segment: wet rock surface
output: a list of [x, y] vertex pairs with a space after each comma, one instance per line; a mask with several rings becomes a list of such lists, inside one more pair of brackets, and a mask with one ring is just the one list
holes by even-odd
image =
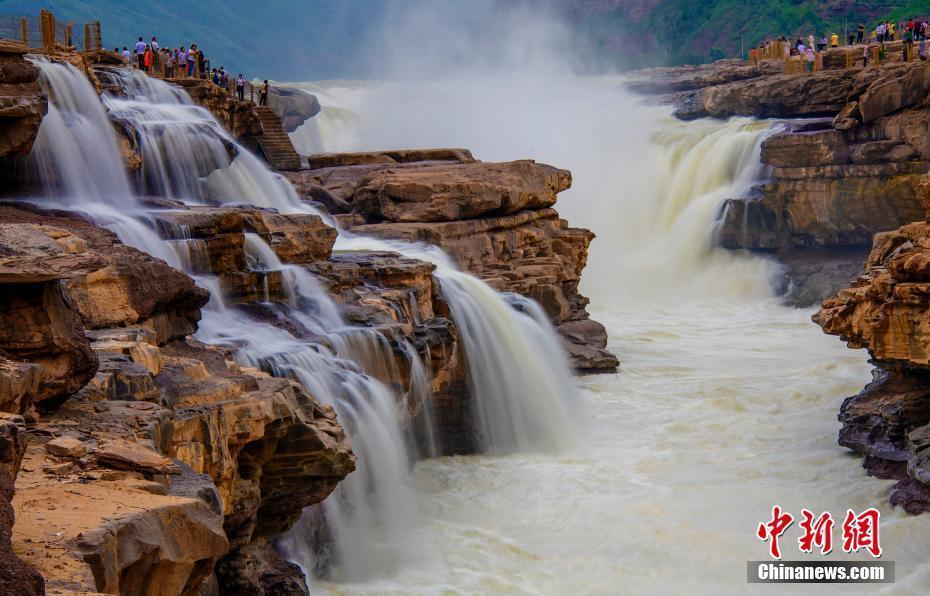
[[[827, 333], [840, 336], [851, 348], [866, 348], [877, 367], [874, 380], [861, 393], [844, 401], [839, 418], [843, 425], [839, 437], [841, 444], [866, 457], [866, 468], [876, 475], [900, 480], [891, 493], [891, 501], [913, 514], [930, 509], [930, 476], [927, 458], [927, 429], [930, 422], [930, 353], [927, 348], [930, 331], [930, 258], [930, 223], [921, 221], [906, 225], [898, 230], [876, 234], [863, 272], [852, 284], [824, 302], [814, 319]], [[925, 182], [921, 187], [923, 197], [928, 190]]]
[[0, 40], [0, 159], [7, 157], [20, 157], [29, 153], [38, 132], [38, 128], [47, 110], [47, 99], [37, 83], [39, 71], [24, 59], [26, 48], [19, 44], [5, 40]]
[[[588, 300], [577, 291], [581, 273], [586, 263], [588, 246], [595, 236], [590, 231], [571, 227], [552, 209], [558, 193], [570, 187], [570, 172], [530, 161], [499, 163], [478, 162], [465, 150], [439, 150], [435, 153], [395, 152], [327, 156], [310, 164], [339, 164], [285, 174], [306, 199], [321, 203], [337, 216], [341, 225], [359, 233], [383, 238], [435, 244], [444, 250], [459, 267], [478, 276], [496, 289], [531, 297], [541, 304], [557, 328], [577, 370], [595, 372], [615, 369], [619, 361], [606, 350], [606, 333], [600, 324], [590, 320], [586, 308]], [[415, 161], [420, 156], [429, 161]]]

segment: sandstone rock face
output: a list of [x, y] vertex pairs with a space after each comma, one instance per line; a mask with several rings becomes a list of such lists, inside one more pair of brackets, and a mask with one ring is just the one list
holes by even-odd
[[15, 43], [0, 39], [0, 158], [24, 156], [30, 152], [42, 119], [47, 111], [47, 99], [37, 83], [39, 71], [23, 58], [27, 48]]
[[[54, 590], [201, 594], [205, 582], [215, 582], [215, 564], [232, 550], [222, 579], [236, 585], [257, 564], [252, 555], [269, 561], [268, 542], [295, 522], [304, 507], [321, 502], [354, 467], [354, 457], [332, 410], [319, 405], [299, 384], [235, 365], [227, 349], [198, 344], [185, 337], [194, 331], [207, 296], [187, 275], [120, 243], [113, 235], [69, 213], [41, 211], [24, 205], [0, 205], [0, 312], [5, 319], [0, 369], [0, 395], [5, 410], [32, 415], [34, 439], [27, 451], [22, 417], [0, 418], [0, 463], [10, 474], [22, 467], [16, 506], [20, 521], [14, 539], [19, 553], [38, 567]], [[181, 229], [186, 242], [203, 244], [201, 270], [222, 275], [248, 273], [244, 234], [259, 234], [286, 261], [312, 263], [329, 258], [336, 233], [315, 215], [285, 215], [253, 209], [201, 209], [163, 211], [160, 230], [167, 237]], [[40, 418], [28, 409], [33, 402], [42, 408]]]
[[524, 210], [540, 209], [552, 206], [555, 202], [557, 193], [571, 187], [571, 174], [567, 171], [526, 161], [501, 164], [461, 164], [404, 170], [382, 170], [374, 172], [356, 187], [353, 196], [354, 209], [370, 222], [434, 222], [472, 219], [486, 215], [508, 215]]
[[47, 252], [55, 255], [56, 245], [62, 248], [58, 251], [89, 259], [96, 259], [97, 266], [86, 265], [64, 282], [85, 326], [91, 329], [138, 323], [155, 329], [161, 343], [194, 332], [200, 316], [199, 309], [209, 298], [207, 292], [197, 287], [189, 277], [157, 259], [120, 243], [115, 235], [79, 218], [65, 214], [51, 214], [6, 206], [0, 208], [0, 222], [7, 222], [18, 228], [38, 225], [37, 232], [55, 240], [46, 242]]
[[382, 154], [349, 154], [343, 158], [327, 157], [319, 163], [342, 163], [349, 164], [284, 174], [307, 199], [318, 201], [335, 214], [343, 226], [367, 235], [433, 244], [441, 247], [462, 269], [477, 275], [498, 290], [519, 293], [539, 301], [559, 330], [576, 368], [583, 371], [614, 370], [619, 362], [606, 349], [606, 333], [601, 325], [590, 320], [586, 309], [587, 299], [579, 294], [578, 285], [593, 233], [570, 227], [552, 208], [558, 193], [570, 187], [570, 172], [527, 160], [497, 164], [476, 162], [470, 154], [458, 153], [463, 159], [451, 162], [452, 150], [444, 150], [440, 155], [424, 154], [430, 161], [415, 161], [417, 152], [386, 152]]
[[249, 101], [240, 101], [234, 98], [223, 89], [209, 81], [204, 79], [184, 79], [170, 79], [170, 83], [182, 86], [195, 102], [210, 111], [225, 127], [232, 135], [239, 139], [247, 142], [249, 137], [262, 135], [262, 125], [254, 109], [255, 105]]
[[269, 86], [268, 105], [281, 119], [283, 127], [287, 133], [293, 132], [307, 120], [318, 114], [321, 110], [321, 106], [316, 96], [296, 88], [281, 86]]
[[[927, 450], [930, 425], [930, 395], [926, 389], [930, 373], [930, 235], [930, 223], [921, 220], [894, 231], [876, 234], [864, 272], [851, 287], [826, 300], [814, 319], [827, 333], [840, 336], [852, 348], [867, 348], [877, 367], [876, 380], [860, 393], [844, 402], [840, 415], [840, 444], [866, 456], [866, 467], [875, 475], [900, 480], [892, 492], [892, 502], [912, 513], [930, 510], [930, 463]], [[926, 183], [922, 187], [922, 195], [928, 191]]]
[[11, 539], [14, 520], [14, 511], [10, 503], [14, 494], [14, 488], [13, 479], [4, 467], [0, 466], [0, 592], [7, 594], [20, 594], [27, 596], [45, 594], [45, 581], [38, 571], [33, 566], [26, 563], [13, 552]]

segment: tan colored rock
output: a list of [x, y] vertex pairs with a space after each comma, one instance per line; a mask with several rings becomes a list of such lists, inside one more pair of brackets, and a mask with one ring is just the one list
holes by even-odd
[[45, 444], [46, 451], [52, 455], [60, 457], [75, 459], [83, 457], [86, 453], [86, 446], [80, 440], [67, 436], [63, 436], [52, 440]]
[[0, 466], [12, 480], [16, 480], [28, 443], [25, 419], [21, 416], [0, 412]]
[[[119, 242], [115, 235], [76, 216], [60, 213], [46, 213], [27, 206], [17, 207], [7, 205], [0, 207], [0, 224], [5, 224], [0, 230], [4, 238], [13, 238], [6, 244], [27, 255], [33, 255], [39, 246], [42, 253], [57, 259], [76, 259], [79, 265], [70, 269], [65, 284], [70, 298], [78, 310], [85, 328], [96, 329], [130, 324], [143, 323], [159, 333], [159, 342], [193, 333], [200, 317], [199, 309], [209, 298], [208, 293], [196, 286], [191, 278], [161, 261]], [[30, 248], [21, 248], [23, 233], [11, 234], [15, 229], [29, 231]]]
[[43, 117], [47, 111], [47, 99], [37, 83], [39, 71], [24, 59], [27, 49], [21, 45], [0, 39], [0, 158], [11, 156], [17, 157], [27, 155], [31, 149]]
[[549, 207], [555, 203], [557, 193], [570, 187], [571, 177], [569, 172], [529, 161], [520, 161], [500, 164], [457, 164], [449, 166], [440, 165], [398, 170], [388, 169], [377, 171], [362, 182], [354, 191], [354, 205], [356, 210], [370, 221], [420, 222], [453, 221], [491, 214], [501, 215], [512, 214], [524, 209], [536, 209]]
[[440, 149], [400, 150], [368, 152], [315, 154], [307, 157], [309, 168], [315, 170], [326, 168], [378, 164], [391, 164], [438, 161], [444, 162], [471, 163], [476, 161], [469, 150], [456, 148], [444, 148]]
[[20, 482], [14, 504], [18, 516], [13, 536], [16, 551], [26, 560], [34, 564], [44, 576], [50, 590], [136, 594], [199, 594], [202, 581], [209, 575], [216, 560], [228, 551], [228, 543], [222, 531], [221, 518], [199, 499], [157, 495], [139, 488], [131, 481], [62, 482], [46, 483], [37, 471]]
[[136, 471], [148, 475], [166, 475], [179, 474], [180, 470], [170, 459], [162, 456], [138, 443], [114, 438], [96, 448], [94, 454], [98, 462], [102, 465], [116, 469]]

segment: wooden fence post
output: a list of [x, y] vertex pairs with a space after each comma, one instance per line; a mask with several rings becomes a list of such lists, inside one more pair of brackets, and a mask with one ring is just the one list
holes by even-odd
[[73, 47], [73, 23], [68, 23], [66, 30], [66, 36], [65, 45], [69, 47]]
[[84, 49], [87, 50], [91, 48], [91, 33], [89, 24], [84, 24]]
[[54, 14], [50, 11], [48, 11], [49, 42], [49, 53], [53, 52], [56, 47], [56, 28]]

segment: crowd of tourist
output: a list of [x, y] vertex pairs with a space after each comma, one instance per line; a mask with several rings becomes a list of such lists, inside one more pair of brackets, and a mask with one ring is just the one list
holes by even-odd
[[[218, 68], [212, 67], [209, 59], [194, 42], [187, 48], [183, 46], [172, 48], [161, 48], [156, 36], [154, 35], [148, 44], [140, 36], [132, 49], [124, 46], [121, 51], [114, 47], [114, 52], [122, 55], [124, 59], [149, 74], [165, 78], [197, 78], [209, 80], [229, 92], [231, 83], [229, 73], [222, 65]], [[246, 81], [241, 72], [232, 82], [239, 100], [245, 100]], [[266, 79], [259, 90], [259, 105], [267, 105], [268, 83]]]
[[[870, 61], [884, 62], [886, 55], [885, 43], [899, 40], [903, 41], [903, 60], [908, 61], [917, 58], [926, 61], [930, 47], [930, 23], [925, 17], [896, 23], [891, 21], [880, 22], [866, 34], [866, 26], [862, 23], [846, 34], [845, 46], [861, 46], [863, 66], [868, 66]], [[824, 34], [817, 40], [812, 33], [805, 37], [799, 35], [794, 42], [783, 36], [767, 41], [750, 51], [750, 59], [755, 63], [763, 59], [796, 57], [805, 62], [808, 70], [814, 70], [822, 65], [822, 53], [829, 48], [838, 48], [842, 41], [838, 33], [832, 32], [828, 35]], [[913, 48], [916, 41], [917, 47], [915, 55]]]

